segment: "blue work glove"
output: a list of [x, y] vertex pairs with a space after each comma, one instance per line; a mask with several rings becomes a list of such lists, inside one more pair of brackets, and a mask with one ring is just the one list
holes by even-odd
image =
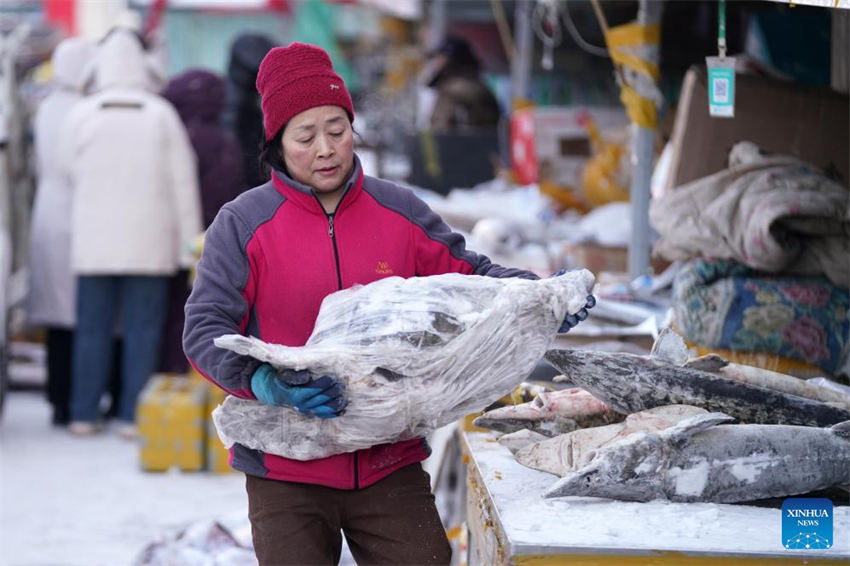
[[[579, 323], [587, 318], [589, 309], [596, 305], [596, 298], [592, 295], [587, 295], [586, 304], [584, 307], [574, 314], [567, 314], [558, 331], [559, 335], [567, 332]], [[563, 269], [553, 273], [551, 277], [563, 275], [569, 270]]]
[[342, 415], [348, 400], [343, 396], [344, 383], [328, 375], [317, 376], [305, 370], [277, 370], [269, 364], [265, 363], [256, 368], [251, 380], [251, 389], [257, 399], [266, 404], [291, 407], [304, 415], [322, 418], [333, 418]]

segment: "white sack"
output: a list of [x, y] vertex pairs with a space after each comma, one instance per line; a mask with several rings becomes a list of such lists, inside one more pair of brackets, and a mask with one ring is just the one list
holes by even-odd
[[595, 278], [587, 269], [543, 280], [505, 279], [455, 274], [405, 279], [393, 277], [334, 293], [323, 300], [313, 333], [304, 347], [286, 347], [239, 335], [226, 335], [215, 340], [216, 345], [283, 368], [306, 369], [318, 374], [331, 374], [344, 379], [349, 403], [344, 416], [326, 420], [304, 416], [289, 408], [264, 405], [256, 401], [229, 397], [212, 413], [219, 436], [228, 448], [235, 442], [254, 449], [300, 460], [316, 459], [381, 444], [426, 436], [429, 432], [483, 408], [504, 395], [526, 378], [551, 344], [567, 312], [574, 313], [583, 308]]

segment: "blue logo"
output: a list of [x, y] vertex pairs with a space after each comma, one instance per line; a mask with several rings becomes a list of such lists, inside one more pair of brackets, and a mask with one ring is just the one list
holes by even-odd
[[790, 550], [804, 550], [827, 549], [833, 545], [833, 503], [827, 498], [789, 498], [784, 501], [782, 507], [782, 543], [784, 548]]

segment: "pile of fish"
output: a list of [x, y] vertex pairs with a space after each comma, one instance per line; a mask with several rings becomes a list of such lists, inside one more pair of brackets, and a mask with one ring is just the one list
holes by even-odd
[[474, 421], [476, 425], [507, 433], [499, 439], [521, 464], [562, 477], [543, 496], [590, 496], [639, 501], [663, 498], [675, 501], [738, 502], [801, 494], [840, 485], [850, 485], [850, 396], [782, 374], [729, 363], [715, 355], [689, 360], [683, 340], [667, 328], [657, 340], [649, 357], [630, 354], [569, 350], [549, 350], [544, 357], [565, 375], [555, 379], [578, 387], [546, 394], [530, 403], [488, 411]]
[[[514, 453], [517, 461], [529, 467], [562, 476], [578, 469], [589, 463], [600, 449], [618, 442], [638, 433], [662, 430], [694, 415], [708, 413], [703, 409], [687, 405], [671, 405], [646, 410], [627, 416], [623, 422], [602, 426], [579, 429], [569, 433], [541, 440], [522, 447]], [[502, 443], [507, 441], [500, 439]]]
[[[764, 387], [772, 380], [763, 378], [756, 384], [747, 381], [746, 372], [733, 370], [742, 367], [731, 364], [722, 367], [722, 359], [716, 356], [689, 361], [686, 346], [680, 336], [667, 327], [658, 337], [649, 358], [632, 354], [569, 350], [549, 350], [545, 356], [546, 360], [564, 374], [564, 380], [583, 388], [618, 412], [627, 414], [658, 406], [673, 404], [693, 404], [711, 411], [722, 412], [746, 423], [779, 424], [826, 426], [850, 419], [850, 404], [845, 396], [816, 386], [802, 387], [792, 393], [775, 388]], [[811, 399], [803, 396], [811, 393], [810, 389], [819, 390], [820, 399]], [[759, 370], [751, 372], [764, 375], [776, 374]], [[717, 372], [707, 371], [716, 368]]]
[[236, 442], [248, 447], [299, 460], [320, 458], [384, 443], [421, 437], [470, 413], [477, 412], [508, 393], [528, 376], [551, 345], [565, 316], [584, 307], [595, 277], [585, 269], [541, 280], [503, 279], [455, 274], [405, 279], [392, 277], [335, 293], [324, 299], [312, 334], [304, 347], [286, 347], [239, 335], [218, 337], [214, 344], [283, 368], [307, 369], [315, 373], [336, 375], [346, 382], [347, 410], [341, 417], [325, 420], [303, 416], [288, 408], [264, 405], [252, 400], [229, 397], [212, 414], [220, 439], [228, 446]]

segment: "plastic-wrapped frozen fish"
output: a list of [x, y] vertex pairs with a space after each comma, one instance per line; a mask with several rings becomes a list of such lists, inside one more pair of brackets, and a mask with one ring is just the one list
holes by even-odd
[[303, 416], [291, 409], [260, 404], [255, 401], [229, 397], [212, 413], [220, 438], [228, 447], [235, 442], [269, 453], [302, 460], [319, 458], [385, 443], [426, 436], [430, 431], [483, 408], [507, 393], [528, 376], [551, 343], [565, 315], [582, 309], [595, 280], [587, 269], [541, 280], [503, 279], [454, 274], [405, 279], [393, 277], [334, 293], [323, 301], [313, 332], [304, 347], [286, 347], [239, 335], [222, 336], [214, 344], [283, 368], [306, 369], [321, 374], [333, 374], [345, 380], [349, 402], [344, 416], [327, 420]]

